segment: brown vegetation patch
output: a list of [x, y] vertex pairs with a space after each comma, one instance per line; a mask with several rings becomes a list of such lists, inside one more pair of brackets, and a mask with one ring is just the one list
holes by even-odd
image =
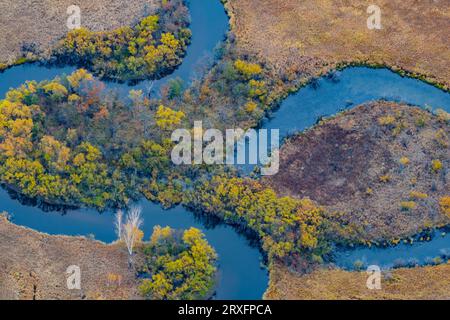
[[368, 274], [364, 272], [352, 272], [336, 270], [319, 269], [307, 275], [301, 275], [290, 272], [287, 267], [276, 265], [271, 269], [271, 277], [268, 289], [265, 294], [265, 299], [274, 300], [283, 299], [292, 300], [296, 299], [305, 300], [315, 299], [328, 300], [353, 300], [368, 299], [385, 300], [389, 299], [404, 300], [408, 299], [445, 300], [450, 299], [450, 264], [414, 268], [408, 269], [397, 269], [382, 275], [381, 290], [369, 290], [366, 285]]
[[381, 9], [382, 30], [368, 30], [367, 25], [367, 9], [372, 2], [364, 0], [344, 0], [339, 2], [328, 0], [307, 0], [303, 1], [293, 0], [228, 0], [228, 7], [232, 16], [232, 30], [236, 36], [237, 46], [243, 53], [248, 54], [268, 63], [279, 74], [285, 74], [295, 79], [299, 74], [314, 75], [336, 67], [341, 62], [380, 64], [422, 75], [430, 81], [450, 86], [450, 67], [449, 63], [450, 51], [450, 7], [448, 1], [422, 0], [381, 0], [376, 3]]
[[[41, 0], [35, 1], [16, 0], [12, 1], [0, 1], [0, 8], [1, 15], [0, 26], [0, 64], [10, 65], [23, 54], [22, 45], [36, 44], [37, 49], [46, 53], [68, 32], [67, 23], [68, 15], [66, 11], [69, 6], [75, 4], [70, 0]], [[83, 0], [76, 3], [81, 9], [81, 25], [93, 31], [111, 30], [122, 26], [135, 24], [144, 16], [153, 13], [159, 4], [156, 0], [127, 0], [89, 1]]]
[[[51, 236], [12, 224], [0, 215], [0, 299], [128, 299], [137, 297], [135, 273], [128, 266], [128, 255], [126, 249], [122, 246], [110, 245], [80, 237]], [[66, 269], [72, 265], [78, 265], [81, 269], [81, 290], [68, 290]]]
[[[442, 225], [449, 222], [448, 217], [439, 210], [439, 200], [449, 192], [448, 170], [450, 161], [450, 150], [448, 140], [450, 129], [447, 120], [415, 107], [386, 102], [375, 102], [366, 105], [362, 105], [326, 121], [305, 133], [290, 138], [281, 148], [279, 173], [263, 180], [281, 195], [287, 195], [300, 198], [307, 197], [325, 206], [339, 221], [343, 225], [352, 225], [357, 232], [357, 236], [365, 240], [391, 239], [397, 237], [410, 235], [425, 227]], [[442, 165], [438, 170], [433, 170], [433, 163]]]

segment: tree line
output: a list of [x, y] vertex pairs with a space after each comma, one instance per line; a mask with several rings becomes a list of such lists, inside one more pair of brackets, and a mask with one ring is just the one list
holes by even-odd
[[165, 2], [156, 14], [145, 17], [134, 27], [126, 26], [109, 31], [91, 31], [85, 28], [71, 30], [59, 43], [53, 51], [52, 61], [63, 64], [71, 64], [86, 68], [101, 78], [123, 81], [137, 81], [145, 79], [158, 79], [169, 73], [180, 64], [190, 41], [191, 33], [189, 26], [189, 12], [182, 0], [171, 0]]

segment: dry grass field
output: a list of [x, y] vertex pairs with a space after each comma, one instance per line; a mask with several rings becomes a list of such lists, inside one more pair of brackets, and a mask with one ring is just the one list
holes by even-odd
[[[38, 300], [45, 299], [128, 299], [137, 297], [137, 285], [134, 270], [128, 268], [128, 256], [126, 248], [113, 245], [106, 245], [102, 243], [84, 238], [60, 236], [51, 236], [12, 224], [0, 215], [0, 299], [34, 299]], [[81, 270], [81, 290], [68, 290], [66, 269], [72, 265], [78, 265]], [[116, 281], [111, 275], [119, 276]]]
[[[68, 32], [67, 21], [68, 17], [67, 8], [75, 3], [70, 0], [14, 0], [14, 1], [0, 1], [0, 64], [10, 65], [22, 56], [22, 46], [34, 43], [44, 54], [61, 38]], [[136, 23], [144, 16], [152, 13], [159, 4], [159, 0], [99, 0], [95, 1], [82, 0], [75, 2], [81, 8], [81, 25], [95, 31], [108, 30]]]
[[[448, 194], [450, 187], [449, 122], [417, 108], [384, 102], [375, 102], [354, 109], [326, 121], [307, 132], [289, 139], [280, 152], [280, 173], [262, 181], [282, 195], [310, 198], [326, 208], [331, 214], [337, 213], [343, 225], [357, 226], [354, 230], [345, 230], [339, 236], [368, 241], [394, 239], [414, 234], [423, 228], [448, 224], [450, 219], [439, 211], [439, 199]], [[399, 72], [429, 81], [445, 89], [450, 89], [450, 0], [378, 0], [377, 5], [381, 8], [382, 30], [369, 30], [366, 23], [368, 16], [367, 9], [374, 1], [362, 0], [226, 0], [226, 6], [230, 15], [233, 47], [238, 56], [248, 56], [262, 64], [265, 71], [278, 85], [271, 89], [270, 97], [280, 97], [293, 85], [347, 64], [383, 65]], [[78, 237], [52, 236], [14, 225], [0, 215], [0, 299], [124, 299], [137, 298], [135, 271], [128, 267], [128, 257], [125, 248]], [[450, 299], [450, 265], [395, 270], [383, 280], [383, 290], [375, 291], [366, 289], [367, 273], [320, 269], [304, 275], [291, 272], [288, 267], [274, 263], [271, 267], [269, 287], [265, 299]], [[37, 54], [44, 56], [67, 32], [67, 7], [74, 3], [70, 0], [0, 1], [0, 70], [14, 63], [24, 55], [23, 47], [35, 44]], [[125, 25], [131, 25], [155, 11], [162, 0], [78, 0], [83, 26], [95, 31], [112, 29]], [[68, 290], [66, 286], [66, 268], [71, 265], [79, 265], [82, 271], [82, 291]], [[108, 275], [120, 275], [120, 285], [113, 283]]]
[[[265, 179], [265, 182], [280, 194], [301, 198], [308, 197], [322, 205], [332, 214], [339, 213], [341, 223], [355, 225], [359, 231], [355, 234], [342, 235], [370, 241], [408, 236], [416, 233], [425, 227], [444, 225], [449, 223], [449, 217], [439, 211], [439, 200], [449, 194], [450, 186], [448, 172], [450, 149], [449, 143], [450, 129], [448, 122], [448, 114], [443, 113], [440, 117], [419, 108], [380, 101], [357, 107], [324, 122], [303, 134], [292, 137], [282, 146], [280, 153], [280, 169], [278, 174]], [[437, 160], [441, 164], [441, 168], [432, 169]]]
[[282, 0], [228, 0], [227, 6], [232, 17], [232, 29], [236, 37], [237, 47], [242, 53], [254, 56], [271, 66], [276, 73], [287, 74], [293, 78], [301, 74], [308, 76], [324, 72], [343, 62], [350, 63], [384, 64], [394, 69], [402, 70], [425, 77], [428, 81], [435, 82], [450, 87], [450, 2], [446, 0], [380, 0], [375, 3], [381, 8], [381, 30], [371, 30], [367, 29], [368, 7], [374, 1], [360, 0]]
[[284, 266], [276, 265], [272, 268], [269, 287], [265, 294], [265, 299], [274, 300], [282, 299], [293, 300], [308, 300], [312, 299], [329, 300], [359, 300], [363, 299], [390, 300], [422, 299], [433, 300], [450, 300], [450, 264], [444, 265], [406, 269], [397, 269], [382, 276], [381, 290], [369, 290], [366, 285], [368, 275], [364, 272], [352, 272], [337, 270], [320, 269], [303, 276], [292, 273]]
[[[398, 237], [416, 232], [424, 227], [448, 223], [448, 219], [439, 212], [437, 201], [450, 189], [447, 176], [449, 162], [448, 125], [420, 110], [393, 104], [378, 103], [371, 106], [362, 106], [325, 123], [305, 134], [290, 139], [281, 151], [280, 173], [265, 181], [281, 194], [301, 197], [308, 196], [326, 206], [328, 210], [340, 212], [342, 220], [360, 226], [359, 236], [367, 240]], [[231, 25], [238, 54], [251, 57], [265, 66], [275, 78], [297, 85], [340, 66], [352, 64], [363, 64], [388, 67], [396, 71], [428, 81], [448, 90], [450, 85], [450, 0], [380, 0], [375, 3], [381, 8], [381, 30], [367, 29], [368, 8], [374, 1], [356, 0], [228, 0], [226, 5], [231, 17]], [[291, 273], [286, 266], [275, 265], [271, 270], [271, 280], [265, 299], [450, 299], [450, 265], [396, 270], [383, 283], [383, 291], [373, 291], [366, 289], [366, 273], [321, 269], [306, 275]], [[445, 169], [433, 173], [431, 161], [439, 157]], [[282, 96], [289, 90], [281, 83], [274, 95]], [[377, 119], [383, 117], [389, 122], [393, 119], [393, 123], [381, 126]]]

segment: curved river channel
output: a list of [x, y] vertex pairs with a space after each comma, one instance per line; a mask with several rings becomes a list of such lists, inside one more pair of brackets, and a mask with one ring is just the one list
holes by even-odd
[[[280, 138], [313, 126], [319, 117], [332, 115], [342, 110], [369, 101], [380, 99], [404, 102], [424, 107], [441, 108], [450, 112], [450, 94], [417, 80], [402, 77], [386, 69], [373, 69], [362, 67], [354, 67], [338, 72], [332, 80], [324, 78], [318, 80], [317, 85], [304, 87], [284, 101], [273, 119], [263, 122], [262, 128], [271, 129], [280, 129]], [[201, 229], [209, 242], [219, 254], [219, 281], [216, 291], [215, 299], [261, 299], [269, 281], [267, 271], [261, 267], [262, 259], [259, 249], [251, 244], [249, 240], [227, 225], [212, 225], [181, 207], [165, 210], [156, 204], [143, 200], [138, 203], [143, 209], [144, 229], [145, 237], [148, 238], [154, 226], [159, 225], [182, 229], [193, 227]], [[99, 213], [90, 209], [69, 210], [63, 213], [54, 211], [46, 212], [31, 204], [22, 204], [6, 191], [0, 188], [0, 212], [5, 211], [12, 214], [14, 223], [50, 234], [71, 235], [91, 235], [97, 239], [106, 242], [115, 241], [112, 212]], [[189, 0], [189, 5], [192, 19], [191, 28], [193, 34], [192, 41], [182, 65], [172, 74], [154, 83], [155, 91], [170, 78], [179, 77], [187, 83], [195, 76], [196, 66], [213, 53], [215, 46], [223, 40], [228, 27], [228, 18], [220, 1]], [[423, 263], [450, 250], [450, 234], [437, 234], [430, 242], [399, 246], [385, 249], [373, 248], [360, 248], [337, 252], [335, 264], [341, 267], [352, 270], [354, 261], [360, 260], [367, 264], [377, 264], [384, 267], [392, 267], [398, 259], [416, 259], [419, 263]], [[48, 68], [34, 64], [27, 64], [11, 68], [0, 74], [0, 99], [10, 88], [18, 86], [27, 80], [38, 80], [51, 79], [58, 75], [71, 73], [75, 67], [55, 68]], [[131, 88], [125, 84], [107, 83], [108, 87], [120, 90], [139, 89], [145, 90], [149, 83], [143, 82]]]

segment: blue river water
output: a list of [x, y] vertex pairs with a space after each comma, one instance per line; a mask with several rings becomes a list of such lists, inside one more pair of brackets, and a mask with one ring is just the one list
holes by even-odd
[[435, 109], [441, 108], [450, 112], [450, 94], [419, 80], [403, 77], [387, 69], [376, 69], [365, 67], [350, 67], [337, 72], [332, 81], [326, 77], [320, 78], [315, 85], [309, 85], [303, 88], [297, 93], [289, 96], [282, 103], [280, 108], [274, 114], [274, 118], [263, 122], [262, 129], [280, 129], [280, 139], [306, 129], [314, 125], [319, 117], [333, 115], [344, 109], [348, 109], [366, 102], [383, 99], [391, 101], [402, 102], [413, 105]]
[[[219, 257], [218, 261], [219, 275], [215, 299], [260, 299], [266, 289], [268, 280], [267, 271], [262, 268], [262, 257], [259, 249], [248, 240], [245, 236], [238, 233], [231, 227], [223, 224], [217, 225], [211, 225], [202, 218], [197, 216], [180, 206], [169, 210], [163, 210], [160, 205], [142, 199], [137, 205], [142, 209], [142, 216], [144, 223], [142, 228], [146, 241], [151, 236], [154, 226], [169, 226], [176, 229], [186, 229], [192, 227], [202, 230], [208, 241], [215, 249]], [[80, 209], [63, 212], [52, 211], [46, 212], [33, 205], [23, 205], [17, 200], [12, 198], [7, 191], [0, 189], [0, 212], [5, 211], [12, 215], [12, 220], [15, 224], [28, 227], [38, 231], [54, 235], [91, 236], [96, 239], [110, 244], [117, 239], [114, 230], [114, 212], [109, 211], [100, 213], [92, 209]]]
[[[190, 212], [181, 207], [168, 210], [164, 210], [158, 205], [142, 199], [138, 204], [142, 208], [144, 223], [143, 231], [147, 240], [151, 234], [154, 226], [158, 225], [181, 229], [193, 227], [201, 229], [205, 234], [208, 241], [215, 249], [218, 254], [219, 274], [215, 297], [219, 299], [261, 299], [268, 282], [268, 273], [262, 266], [262, 257], [258, 248], [250, 244], [248, 239], [236, 232], [232, 227], [225, 225], [210, 226], [202, 219], [198, 219]], [[100, 213], [94, 210], [87, 209], [69, 210], [64, 213], [52, 211], [45, 212], [35, 206], [23, 205], [17, 200], [13, 199], [5, 190], [0, 189], [0, 212], [6, 211], [12, 215], [14, 223], [50, 234], [61, 235], [75, 235], [92, 236], [99, 241], [110, 242], [116, 240], [113, 224], [113, 212]], [[170, 75], [153, 83], [153, 89], [156, 93], [159, 88], [169, 80], [177, 77], [183, 80], [187, 85], [196, 76], [197, 68], [210, 60], [215, 48], [225, 37], [228, 26], [228, 18], [219, 0], [189, 0], [189, 6], [192, 22], [190, 26], [193, 33], [192, 40], [182, 64]], [[56, 67], [48, 68], [35, 64], [24, 64], [7, 70], [0, 74], [0, 98], [11, 88], [17, 87], [28, 80], [40, 81], [53, 78], [60, 75], [73, 73], [76, 67]], [[107, 83], [108, 88], [119, 90], [125, 93], [131, 89], [142, 89], [145, 93], [149, 85], [147, 80], [131, 87], [126, 84], [112, 83]]]
[[[404, 78], [386, 69], [374, 69], [362, 67], [352, 67], [338, 72], [333, 79], [322, 78], [314, 85], [308, 85], [286, 99], [275, 113], [273, 118], [262, 123], [263, 129], [280, 129], [280, 138], [313, 126], [319, 117], [332, 115], [344, 109], [377, 99], [400, 101], [424, 107], [439, 108], [450, 111], [450, 95], [430, 85], [414, 79]], [[258, 249], [230, 226], [222, 225], [211, 226], [202, 219], [181, 207], [165, 211], [159, 205], [143, 200], [138, 203], [143, 209], [145, 238], [148, 238], [154, 226], [159, 225], [185, 229], [193, 226], [202, 230], [219, 255], [219, 282], [216, 292], [216, 299], [260, 299], [267, 286], [268, 278], [267, 271], [261, 268], [261, 255]], [[106, 242], [114, 241], [113, 212], [98, 213], [94, 210], [87, 209], [69, 210], [63, 213], [53, 211], [45, 212], [35, 206], [23, 205], [4, 190], [0, 190], [0, 211], [6, 211], [13, 215], [13, 223], [51, 234], [78, 235], [92, 235], [96, 239]], [[204, 64], [213, 53], [215, 46], [223, 40], [228, 26], [228, 20], [220, 1], [190, 0], [189, 6], [191, 12], [193, 37], [182, 65], [170, 75], [154, 83], [153, 87], [155, 91], [170, 79], [179, 77], [187, 83], [196, 76], [197, 66]], [[450, 235], [443, 236], [437, 235], [432, 241], [383, 249], [375, 248], [362, 248], [337, 252], [336, 265], [351, 269], [354, 262], [360, 260], [368, 264], [377, 264], [388, 267], [394, 266], [397, 259], [406, 260], [416, 258], [422, 262], [440, 255], [450, 247]], [[18, 86], [27, 80], [38, 80], [51, 79], [58, 75], [71, 73], [75, 67], [48, 68], [34, 64], [27, 64], [11, 68], [0, 74], [0, 98], [11, 88]], [[107, 83], [108, 87], [120, 90], [141, 89], [145, 91], [148, 87], [148, 82], [142, 82], [132, 87], [125, 84]]]
[[[433, 234], [432, 241], [421, 241], [410, 244], [402, 242], [396, 246], [387, 248], [374, 247], [370, 248], [366, 247], [359, 247], [355, 249], [338, 250], [334, 255], [334, 259], [337, 266], [347, 270], [351, 270], [355, 269], [355, 263], [361, 263], [360, 267], [365, 268], [371, 265], [376, 265], [383, 269], [389, 269], [397, 267], [403, 267], [419, 265], [426, 265], [444, 262], [450, 258], [450, 234], [443, 231], [436, 230]], [[438, 261], [434, 260], [439, 257]]]
[[[450, 94], [419, 80], [403, 77], [387, 69], [376, 69], [364, 67], [351, 67], [337, 72], [332, 79], [325, 77], [321, 78], [313, 85], [309, 85], [303, 88], [283, 101], [279, 109], [274, 113], [274, 117], [263, 122], [261, 129], [279, 129], [281, 139], [293, 134], [304, 130], [314, 125], [320, 117], [333, 115], [342, 110], [348, 109], [364, 103], [381, 99], [404, 103], [434, 110], [441, 108], [450, 113]], [[361, 262], [365, 265], [377, 265], [385, 269], [398, 266], [431, 264], [433, 258], [440, 257], [444, 260], [449, 258], [448, 253], [450, 249], [450, 233], [441, 235], [437, 230], [432, 240], [428, 242], [416, 242], [412, 245], [402, 244], [390, 248], [363, 247], [339, 250], [334, 254], [334, 262], [336, 266], [351, 270], [356, 262]], [[249, 167], [245, 165], [244, 170], [248, 172]]]

